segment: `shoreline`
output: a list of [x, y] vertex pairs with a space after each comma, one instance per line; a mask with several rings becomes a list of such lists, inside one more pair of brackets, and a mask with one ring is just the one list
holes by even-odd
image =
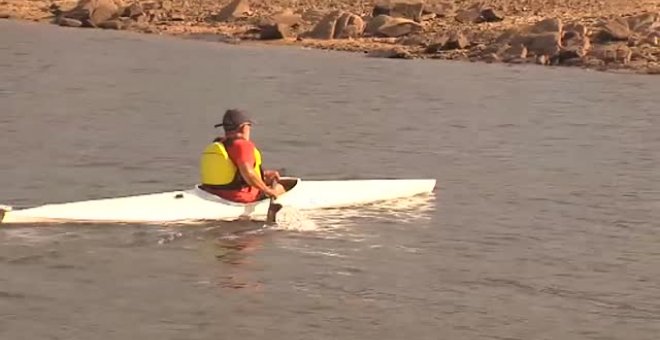
[[247, 0], [225, 0], [220, 3], [209, 0], [160, 0], [156, 1], [96, 0], [61, 0], [41, 1], [1, 0], [0, 5], [0, 18], [73, 27], [122, 30], [144, 34], [166, 35], [181, 38], [260, 46], [277, 46], [348, 52], [377, 58], [457, 60], [475, 62], [567, 67], [619, 73], [660, 74], [660, 2], [653, 0], [634, 0], [618, 5], [616, 0], [597, 1], [593, 4], [571, 5], [571, 0], [556, 0], [565, 5], [539, 5], [535, 8], [519, 7], [530, 0], [494, 0], [492, 5], [459, 0], [416, 0], [362, 1], [355, 4], [343, 0], [326, 3], [321, 0], [309, 0], [310, 5], [300, 5], [298, 1], [277, 0], [267, 5], [254, 3]]

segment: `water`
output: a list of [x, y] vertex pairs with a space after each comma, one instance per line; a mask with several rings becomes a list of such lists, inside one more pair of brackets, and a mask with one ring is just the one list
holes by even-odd
[[252, 223], [149, 227], [135, 225], [31, 226], [0, 228], [0, 339], [216, 339], [220, 338], [275, 339], [656, 339], [660, 332], [660, 190], [659, 77], [587, 72], [582, 70], [423, 61], [375, 60], [358, 55], [294, 49], [228, 45], [170, 38], [1, 21], [0, 34], [0, 203], [22, 206], [188, 188], [196, 182], [198, 154], [216, 131], [212, 128], [227, 107], [245, 107], [258, 121], [253, 136], [264, 151], [266, 164], [305, 178], [436, 178], [439, 185], [432, 196], [364, 207], [311, 213], [313, 228], [265, 230]]

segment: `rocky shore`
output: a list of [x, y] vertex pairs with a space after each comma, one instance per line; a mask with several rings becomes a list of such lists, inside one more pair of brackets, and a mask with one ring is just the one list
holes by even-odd
[[184, 35], [232, 43], [261, 42], [366, 53], [370, 57], [402, 58], [406, 59], [419, 58], [547, 65], [570, 66], [601, 70], [625, 70], [649, 74], [660, 74], [660, 0], [500, 0], [484, 1], [462, 0], [273, 0], [0, 0], [0, 18], [40, 21], [64, 26], [124, 30], [156, 34]]

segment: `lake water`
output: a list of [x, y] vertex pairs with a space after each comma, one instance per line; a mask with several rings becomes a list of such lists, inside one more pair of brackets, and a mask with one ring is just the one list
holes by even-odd
[[444, 62], [371, 59], [361, 55], [274, 47], [241, 46], [101, 30], [69, 29], [40, 24], [0, 21], [0, 202], [17, 207], [190, 188], [197, 181], [200, 150], [219, 132], [213, 128], [228, 107], [244, 107], [258, 122], [252, 136], [263, 151], [266, 165], [308, 179], [391, 178], [435, 178], [439, 183], [433, 195], [359, 208], [314, 212], [308, 216], [317, 224], [313, 230], [262, 230], [254, 223], [213, 223], [189, 227], [124, 225], [14, 226], [0, 228], [0, 339], [658, 339], [660, 324], [660, 78], [567, 69]]

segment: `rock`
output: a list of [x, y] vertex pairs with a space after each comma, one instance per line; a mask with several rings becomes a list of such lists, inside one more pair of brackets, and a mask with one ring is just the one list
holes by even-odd
[[566, 40], [562, 45], [559, 55], [559, 59], [581, 58], [587, 55], [591, 47], [590, 41], [588, 37], [575, 36], [574, 38]]
[[400, 45], [407, 46], [420, 46], [427, 47], [429, 43], [427, 37], [423, 34], [418, 34], [416, 35], [404, 36], [397, 39], [395, 43]]
[[464, 34], [459, 32], [450, 32], [452, 33], [442, 35], [439, 39], [429, 45], [426, 49], [426, 53], [436, 53], [443, 50], [447, 50], [464, 49], [470, 46], [470, 42]]
[[593, 68], [600, 68], [604, 66], [605, 64], [606, 63], [602, 60], [595, 58], [587, 58], [584, 62], [583, 64], [588, 67]]
[[153, 1], [148, 1], [150, 2], [142, 2], [141, 5], [144, 11], [148, 11], [155, 10], [160, 8], [160, 4], [157, 3]]
[[469, 47], [470, 43], [466, 36], [462, 33], [456, 32], [450, 34], [445, 42], [442, 47], [443, 50], [460, 49], [464, 49]]
[[424, 5], [422, 14], [435, 14], [436, 17], [444, 18], [454, 16], [456, 12], [456, 7], [453, 1], [442, 0], [436, 1], [431, 1], [427, 0]]
[[474, 23], [493, 22], [502, 21], [503, 17], [501, 13], [490, 7], [486, 7], [481, 3], [477, 3], [466, 9], [459, 10], [456, 15], [455, 19], [462, 23]]
[[502, 57], [501, 59], [506, 62], [508, 62], [513, 59], [526, 59], [527, 57], [527, 49], [524, 45], [520, 44], [519, 44], [512, 46], [507, 49], [502, 53]]
[[356, 38], [362, 35], [364, 28], [364, 22], [361, 17], [351, 13], [337, 10], [339, 11], [334, 11], [325, 16], [313, 29], [308, 35], [314, 39], [337, 39]]
[[107, 20], [109, 21], [105, 21], [98, 24], [98, 27], [104, 29], [112, 29], [119, 30], [123, 29], [123, 24], [121, 21], [117, 20]]
[[506, 30], [502, 33], [495, 39], [495, 43], [498, 44], [508, 43], [510, 41], [514, 38], [522, 34], [521, 33], [520, 31], [516, 29], [509, 29], [507, 30]]
[[560, 51], [561, 41], [560, 33], [550, 32], [549, 33], [531, 34], [523, 34], [513, 37], [510, 42], [511, 45], [523, 44], [527, 48], [528, 52], [534, 55], [541, 55], [554, 56]]
[[531, 27], [530, 32], [537, 34], [553, 32], [561, 33], [563, 29], [563, 25], [561, 19], [555, 18], [549, 18], [540, 21], [535, 24]]
[[535, 59], [536, 64], [541, 65], [549, 65], [549, 58], [545, 55], [538, 55]]
[[326, 15], [313, 29], [308, 35], [313, 39], [333, 39], [334, 35], [335, 28], [337, 21], [342, 14], [342, 11], [336, 10]]
[[640, 33], [644, 33], [648, 31], [653, 25], [655, 23], [659, 20], [658, 14], [654, 13], [646, 13], [635, 16], [626, 18], [627, 25], [630, 31]]
[[291, 37], [290, 26], [286, 24], [275, 23], [275, 24], [265, 25], [261, 27], [260, 34], [260, 39], [265, 40], [272, 40], [289, 38]]
[[57, 23], [59, 26], [68, 27], [81, 27], [83, 23], [79, 20], [64, 17], [60, 17], [57, 19]]
[[133, 19], [135, 19], [139, 17], [144, 15], [144, 10], [142, 6], [141, 6], [139, 2], [135, 2], [130, 5], [124, 8], [124, 9], [121, 15], [123, 17], [129, 17]]
[[301, 24], [303, 20], [302, 16], [294, 13], [292, 9], [287, 9], [272, 15], [269, 20], [273, 24], [281, 24], [290, 27]]
[[481, 57], [481, 60], [487, 63], [491, 63], [500, 62], [501, 60], [497, 54], [493, 53], [487, 53]]
[[[563, 28], [564, 35], [563, 39], [569, 39], [574, 35], [578, 35], [582, 37], [586, 37], [588, 34], [588, 30], [586, 26], [582, 24], [578, 23], [572, 23], [565, 25]], [[565, 36], [568, 34], [572, 35], [569, 37]]]
[[421, 24], [411, 20], [403, 18], [395, 18], [385, 15], [380, 15], [373, 18], [366, 26], [364, 33], [374, 36], [389, 37], [398, 37], [421, 31], [422, 27]]
[[622, 46], [599, 46], [591, 50], [592, 51], [588, 54], [593, 57], [601, 60], [606, 63], [616, 63], [627, 64], [630, 62], [632, 55], [632, 51], [629, 47], [621, 45]]
[[218, 14], [214, 16], [214, 20], [219, 21], [229, 21], [245, 17], [250, 11], [249, 0], [234, 0], [233, 1], [220, 10]]
[[347, 12], [343, 12], [337, 20], [333, 36], [334, 39], [343, 39], [356, 38], [362, 35], [363, 30], [364, 32], [365, 25], [363, 19], [357, 15]]
[[645, 41], [647, 43], [651, 45], [652, 46], [656, 46], [654, 47], [660, 46], [660, 34], [658, 33], [652, 33], [648, 35]]
[[600, 42], [617, 41], [626, 41], [630, 38], [631, 34], [627, 21], [620, 18], [616, 18], [618, 19], [611, 20], [606, 23], [598, 34], [598, 39]]
[[567, 66], [571, 66], [575, 67], [576, 66], [580, 66], [584, 64], [584, 60], [581, 58], [575, 57], [573, 58], [563, 59], [559, 60], [559, 63], [562, 65]]
[[467, 9], [463, 9], [459, 10], [456, 14], [455, 19], [456, 20], [462, 23], [478, 23], [482, 21], [481, 14], [481, 10], [480, 6], [473, 6]]
[[400, 47], [395, 47], [393, 48], [381, 49], [370, 51], [367, 55], [367, 57], [380, 58], [408, 59], [412, 59], [413, 58], [412, 54], [408, 51]]
[[180, 13], [173, 13], [169, 15], [169, 20], [174, 21], [184, 21], [186, 17], [185, 16], [184, 14]]
[[326, 14], [323, 12], [319, 10], [315, 9], [310, 9], [305, 11], [304, 11], [301, 16], [303, 21], [305, 21], [311, 23], [317, 23], [321, 21], [325, 16]]
[[173, 7], [173, 4], [171, 0], [164, 0], [160, 2], [160, 4], [159, 8], [160, 8], [166, 11], [171, 11]]
[[486, 22], [498, 22], [503, 20], [504, 18], [502, 14], [495, 10], [491, 8], [488, 8], [481, 11], [481, 18]]
[[372, 18], [381, 15], [386, 15], [397, 18], [404, 18], [419, 22], [421, 21], [422, 13], [424, 6], [424, 2], [421, 0], [383, 0], [375, 5], [372, 12]]
[[569, 59], [580, 58], [586, 57], [591, 47], [591, 43], [589, 38], [587, 35], [587, 30], [584, 25], [576, 24], [571, 24], [565, 26], [561, 44], [561, 49], [558, 57], [560, 64]]
[[0, 19], [7, 19], [11, 18], [11, 15], [8, 13], [4, 12], [0, 12]]
[[119, 8], [114, 0], [80, 0], [73, 9], [62, 13], [63, 17], [77, 20], [82, 22], [83, 26], [88, 26], [95, 27], [99, 24], [106, 21], [117, 18], [119, 15]]

